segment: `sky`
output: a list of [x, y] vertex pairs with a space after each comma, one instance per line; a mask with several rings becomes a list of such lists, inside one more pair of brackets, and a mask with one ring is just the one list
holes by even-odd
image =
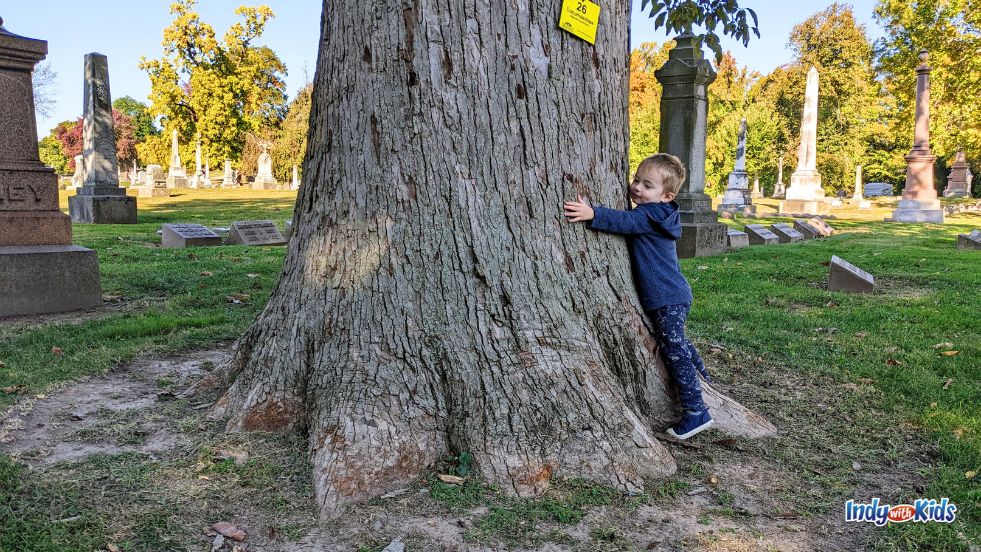
[[[149, 77], [137, 67], [141, 57], [156, 58], [162, 55], [162, 30], [172, 19], [169, 13], [170, 0], [25, 0], [0, 7], [5, 28], [12, 33], [48, 41], [48, 61], [56, 73], [54, 116], [38, 120], [38, 137], [46, 136], [58, 122], [81, 116], [83, 55], [90, 52], [100, 52], [108, 57], [112, 98], [130, 96], [146, 103], [150, 88]], [[287, 67], [287, 93], [291, 98], [307, 82], [313, 80], [319, 37], [321, 2], [317, 0], [265, 0], [275, 13], [259, 43], [272, 47]], [[722, 39], [723, 49], [732, 51], [738, 63], [765, 74], [778, 66], [792, 61], [792, 53], [786, 45], [792, 27], [832, 3], [827, 1], [741, 0], [739, 5], [754, 9], [758, 15], [761, 38], [753, 38], [747, 47], [729, 39]], [[239, 18], [233, 12], [242, 3], [255, 5], [247, 0], [202, 0], [196, 5], [203, 21], [211, 24], [219, 36]], [[633, 0], [631, 48], [648, 41], [661, 42], [667, 38], [663, 30], [653, 32], [653, 21], [640, 11], [640, 0]], [[875, 0], [855, 0], [852, 4], [857, 21], [865, 25], [868, 36], [874, 40], [884, 33], [872, 19]]]

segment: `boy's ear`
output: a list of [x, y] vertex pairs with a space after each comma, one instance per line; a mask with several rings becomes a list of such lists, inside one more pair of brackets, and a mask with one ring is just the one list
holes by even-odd
[[662, 196], [664, 201], [665, 202], [669, 202], [675, 199], [676, 195], [676, 193], [672, 192], [667, 192]]

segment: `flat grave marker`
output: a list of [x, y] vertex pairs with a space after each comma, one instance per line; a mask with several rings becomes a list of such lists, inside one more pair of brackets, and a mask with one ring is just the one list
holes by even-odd
[[182, 248], [196, 246], [217, 246], [222, 245], [221, 237], [216, 233], [204, 226], [197, 224], [173, 224], [169, 223], [162, 226], [161, 240], [163, 248]]
[[764, 226], [760, 224], [747, 224], [745, 227], [745, 231], [748, 235], [749, 245], [769, 245], [779, 243], [779, 237]]
[[269, 220], [258, 220], [256, 221], [236, 221], [232, 223], [227, 243], [229, 244], [255, 246], [272, 245], [285, 245], [286, 241], [273, 221]]
[[749, 238], [747, 233], [732, 229], [727, 229], [727, 244], [730, 249], [734, 249], [749, 246]]
[[773, 223], [770, 227], [773, 233], [778, 237], [779, 243], [792, 243], [804, 240], [804, 235], [789, 224], [785, 223]]
[[958, 235], [957, 246], [958, 249], [967, 250], [981, 250], [981, 230], [976, 229], [968, 234], [962, 234]]

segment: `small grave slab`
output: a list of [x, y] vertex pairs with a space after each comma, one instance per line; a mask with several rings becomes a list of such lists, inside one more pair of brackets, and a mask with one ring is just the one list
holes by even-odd
[[804, 235], [795, 229], [790, 224], [784, 223], [775, 223], [770, 226], [771, 231], [778, 237], [780, 243], [792, 243], [804, 240]]
[[169, 223], [163, 225], [161, 231], [161, 240], [163, 248], [180, 248], [200, 246], [219, 246], [223, 244], [220, 236], [208, 228], [198, 224], [173, 224]]
[[857, 293], [871, 293], [874, 289], [874, 279], [873, 275], [836, 256], [832, 256], [830, 266], [830, 271], [828, 287], [828, 291], [839, 291]]
[[227, 243], [229, 244], [253, 246], [276, 245], [285, 245], [286, 241], [274, 222], [270, 220], [257, 220], [255, 221], [236, 221], [232, 223]]
[[964, 250], [981, 250], [981, 230], [975, 229], [971, 233], [958, 235], [957, 248]]
[[779, 243], [779, 237], [764, 226], [760, 224], [746, 224], [745, 228], [750, 245], [769, 245]]
[[749, 238], [747, 233], [732, 229], [727, 229], [727, 245], [730, 249], [734, 249], [749, 246]]

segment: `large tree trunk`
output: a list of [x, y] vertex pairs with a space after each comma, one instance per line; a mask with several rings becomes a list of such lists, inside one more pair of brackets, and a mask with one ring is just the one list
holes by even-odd
[[[229, 429], [298, 430], [308, 433], [316, 495], [328, 516], [345, 503], [383, 493], [417, 478], [448, 452], [470, 451], [480, 476], [517, 496], [541, 493], [555, 474], [587, 478], [630, 491], [642, 490], [645, 477], [669, 475], [676, 469], [672, 457], [653, 436], [676, 418], [676, 402], [635, 295], [624, 240], [563, 222], [561, 202], [581, 192], [609, 206], [624, 207], [627, 172], [628, 1], [604, 4], [595, 48], [557, 28], [560, 3], [549, 0], [325, 2], [304, 181], [296, 206], [296, 229], [278, 286], [254, 326], [236, 343], [231, 361], [218, 372], [231, 384], [215, 412], [229, 418]], [[723, 430], [742, 435], [768, 435], [773, 426], [709, 388], [705, 395]]]

